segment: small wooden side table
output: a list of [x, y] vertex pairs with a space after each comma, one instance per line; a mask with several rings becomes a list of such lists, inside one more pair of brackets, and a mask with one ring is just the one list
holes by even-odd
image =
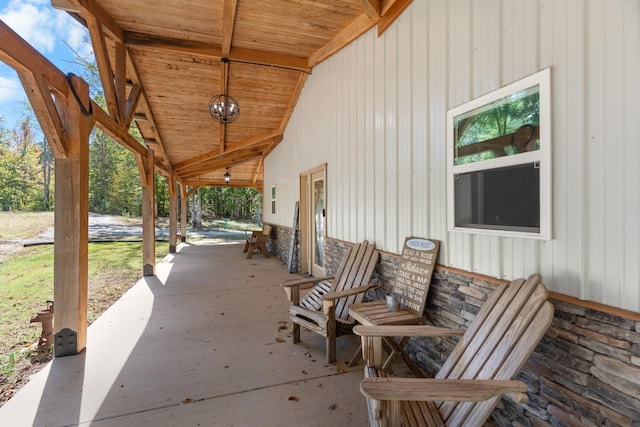
[[[349, 313], [356, 321], [363, 325], [371, 326], [390, 325], [414, 325], [423, 323], [423, 318], [406, 309], [402, 309], [398, 311], [388, 311], [386, 301], [374, 301], [349, 305]], [[391, 367], [399, 356], [416, 377], [425, 377], [425, 375], [415, 362], [405, 353], [404, 348], [410, 337], [404, 337], [397, 341], [390, 337], [384, 337], [383, 340], [390, 350], [390, 353], [382, 367], [385, 372]], [[355, 364], [361, 355], [361, 345], [357, 352], [352, 358], [348, 365], [351, 366]]]

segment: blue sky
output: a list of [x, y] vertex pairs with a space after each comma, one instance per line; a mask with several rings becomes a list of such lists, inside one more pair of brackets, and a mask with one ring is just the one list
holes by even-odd
[[[82, 68], [74, 63], [75, 56], [74, 50], [84, 57], [92, 54], [91, 45], [86, 42], [87, 36], [87, 30], [65, 12], [52, 9], [50, 0], [0, 0], [0, 20], [10, 27], [44, 56], [57, 66], [63, 73], [73, 72], [80, 75]], [[24, 104], [27, 100], [22, 86], [15, 71], [0, 61], [0, 115], [3, 119], [2, 126], [11, 129], [17, 128], [24, 114]]]

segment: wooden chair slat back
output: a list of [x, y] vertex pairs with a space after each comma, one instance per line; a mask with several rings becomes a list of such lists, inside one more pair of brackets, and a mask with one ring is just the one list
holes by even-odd
[[353, 246], [347, 263], [346, 263], [341, 275], [336, 277], [336, 287], [334, 291], [337, 292], [352, 288], [356, 282], [356, 277], [360, 266], [364, 258], [369, 245], [367, 241]]
[[335, 272], [331, 292], [335, 292], [339, 290], [340, 282], [347, 279], [341, 279], [349, 272], [350, 268], [354, 261], [357, 254], [357, 250], [360, 245], [356, 245], [347, 249], [344, 254], [342, 258], [341, 262], [337, 271]]
[[[550, 325], [553, 317], [553, 306], [547, 300], [548, 294], [538, 275], [532, 275], [526, 280], [515, 280], [511, 284], [499, 286], [482, 308], [435, 378], [494, 379], [510, 379], [519, 372], [531, 353]], [[443, 402], [440, 406], [440, 412], [447, 425], [473, 425], [480, 420], [484, 420], [496, 403], [486, 401], [482, 403], [468, 402]]]
[[[361, 286], [369, 282], [378, 259], [379, 254], [374, 245], [365, 240], [360, 244], [353, 246], [350, 258], [351, 262], [346, 264], [344, 269], [340, 277], [336, 277], [337, 284], [336, 291], [341, 291], [350, 289]], [[361, 302], [364, 297], [364, 292], [360, 294], [338, 300], [336, 304], [335, 318], [349, 322], [349, 305], [355, 302]]]
[[[372, 276], [379, 258], [379, 252], [375, 249], [375, 245], [370, 244], [367, 248], [365, 255], [360, 263], [356, 274], [355, 279], [349, 288], [357, 287], [365, 285], [370, 282]], [[336, 306], [336, 318], [344, 320], [349, 323], [353, 323], [353, 321], [349, 314], [349, 306], [355, 303], [359, 303], [363, 301], [365, 293], [361, 293], [339, 300]]]

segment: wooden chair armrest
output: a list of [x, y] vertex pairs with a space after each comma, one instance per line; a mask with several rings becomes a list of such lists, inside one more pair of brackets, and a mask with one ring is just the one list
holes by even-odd
[[370, 399], [381, 400], [422, 401], [471, 401], [476, 402], [486, 400], [499, 395], [510, 393], [523, 393], [527, 391], [527, 386], [524, 382], [512, 380], [489, 380], [455, 379], [407, 378], [381, 377], [379, 378], [366, 378], [361, 381], [360, 388], [363, 395]]
[[322, 278], [313, 277], [298, 279], [294, 279], [283, 282], [280, 285], [283, 287], [292, 287], [299, 286], [310, 283], [325, 280], [330, 280], [335, 278], [332, 276], [328, 276], [326, 277], [320, 277]]
[[325, 301], [329, 301], [336, 300], [341, 298], [359, 294], [365, 292], [371, 288], [377, 286], [371, 283], [366, 285], [360, 286], [338, 292], [331, 292], [323, 295], [322, 298]]
[[459, 336], [464, 334], [465, 330], [461, 329], [455, 329], [436, 327], [425, 325], [398, 325], [376, 326], [359, 325], [354, 328], [354, 333], [360, 336], [377, 337], [390, 337], [405, 336], [409, 337], [414, 336]]

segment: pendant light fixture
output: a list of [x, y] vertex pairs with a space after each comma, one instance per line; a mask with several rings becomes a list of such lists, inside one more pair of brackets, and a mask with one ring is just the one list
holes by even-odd
[[217, 122], [224, 125], [235, 122], [239, 118], [240, 112], [240, 108], [236, 99], [227, 94], [229, 59], [227, 58], [221, 58], [222, 65], [223, 69], [222, 74], [224, 90], [222, 94], [217, 95], [212, 98], [209, 103], [209, 112], [212, 118]]

